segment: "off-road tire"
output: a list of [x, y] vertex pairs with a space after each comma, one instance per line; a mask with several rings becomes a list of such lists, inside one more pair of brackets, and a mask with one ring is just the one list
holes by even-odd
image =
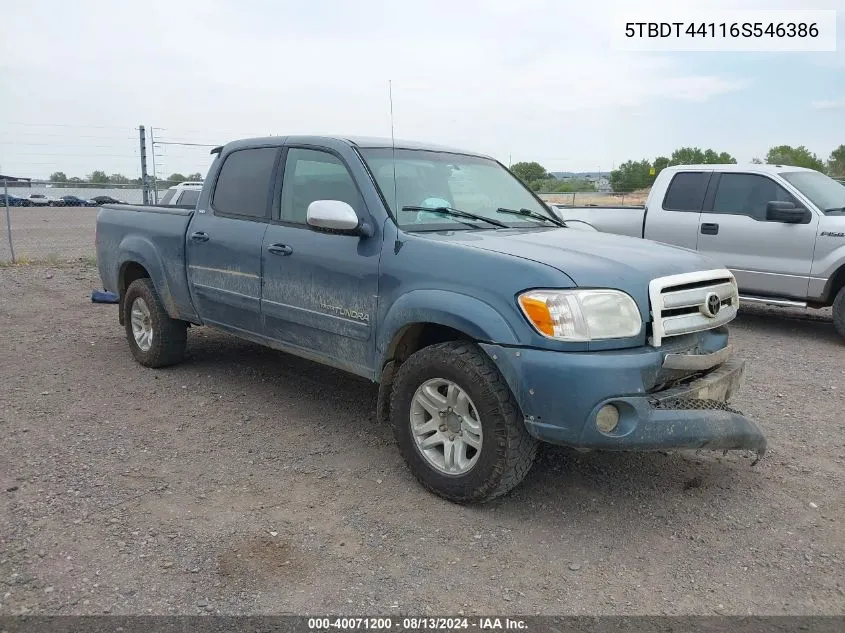
[[[160, 368], [178, 363], [184, 358], [187, 339], [187, 322], [170, 318], [165, 310], [156, 292], [152, 282], [148, 277], [134, 280], [126, 291], [123, 303], [124, 319], [126, 337], [135, 360], [142, 365], [153, 368]], [[143, 350], [136, 342], [132, 327], [131, 311], [133, 303], [137, 297], [142, 297], [149, 310], [153, 333], [150, 350]]]
[[833, 322], [838, 334], [845, 339], [845, 286], [839, 290], [833, 303], [832, 310]]
[[[478, 346], [470, 342], [452, 341], [426, 347], [410, 356], [399, 368], [394, 380], [390, 403], [391, 425], [401, 453], [412, 473], [425, 488], [450, 501], [461, 503], [480, 503], [508, 493], [522, 481], [533, 465], [537, 451], [537, 442], [527, 431], [518, 405], [509, 387], [492, 361]], [[461, 475], [448, 475], [433, 468], [421, 454], [416, 444], [411, 428], [410, 416], [413, 397], [418, 387], [431, 378], [444, 378], [455, 383], [468, 394], [475, 405], [483, 430], [481, 455], [472, 469]]]

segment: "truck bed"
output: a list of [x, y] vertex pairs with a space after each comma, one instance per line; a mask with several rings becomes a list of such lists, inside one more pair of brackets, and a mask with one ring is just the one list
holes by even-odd
[[558, 214], [562, 220], [576, 220], [587, 223], [599, 231], [641, 238], [643, 237], [643, 223], [645, 211], [645, 207], [572, 207], [555, 205]]
[[138, 262], [147, 269], [168, 312], [172, 317], [194, 322], [197, 318], [190, 298], [185, 265], [186, 231], [195, 210], [170, 206], [140, 205], [104, 205], [98, 212], [96, 242], [99, 271], [106, 290], [119, 293], [125, 288], [121, 288], [122, 262], [128, 259]]

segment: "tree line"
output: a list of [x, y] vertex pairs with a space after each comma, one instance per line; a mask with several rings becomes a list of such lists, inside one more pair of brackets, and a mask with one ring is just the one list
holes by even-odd
[[[50, 175], [49, 182], [58, 188], [66, 187], [83, 188], [128, 187], [134, 186], [139, 187], [143, 184], [141, 178], [130, 178], [122, 174], [116, 173], [109, 175], [105, 172], [100, 170], [94, 170], [84, 178], [74, 177], [68, 177], [64, 172], [58, 171]], [[173, 173], [165, 180], [157, 180], [157, 182], [170, 186], [187, 181], [199, 181], [203, 180], [202, 174], [198, 172], [186, 175], [179, 173]]]
[[[699, 148], [684, 147], [676, 150], [668, 157], [657, 157], [652, 161], [645, 159], [637, 161], [631, 160], [627, 161], [611, 172], [610, 183], [614, 191], [628, 191], [650, 187], [661, 170], [668, 166], [686, 164], [737, 164], [736, 159], [727, 152], [717, 152], [711, 149], [703, 150]], [[810, 168], [825, 173], [834, 178], [845, 178], [845, 145], [841, 145], [832, 151], [827, 161], [823, 160], [804, 146], [779, 145], [769, 149], [763, 159], [754, 158], [751, 163], [782, 165]]]
[[595, 184], [585, 179], [574, 179], [560, 180], [550, 173], [538, 162], [533, 161], [529, 162], [519, 162], [511, 165], [510, 170], [534, 191], [549, 193], [556, 192], [595, 191]]
[[[628, 160], [610, 172], [610, 186], [616, 193], [650, 188], [660, 171], [668, 166], [686, 164], [736, 164], [737, 160], [730, 153], [694, 147], [683, 147], [675, 150], [669, 157], [661, 156], [654, 159]], [[841, 145], [832, 151], [826, 162], [803, 146], [778, 145], [770, 148], [763, 159], [754, 158], [751, 163], [784, 165], [811, 168], [835, 178], [845, 178], [845, 145]], [[594, 183], [579, 179], [561, 180], [554, 177], [537, 161], [514, 163], [510, 170], [534, 191], [549, 192], [595, 191]]]

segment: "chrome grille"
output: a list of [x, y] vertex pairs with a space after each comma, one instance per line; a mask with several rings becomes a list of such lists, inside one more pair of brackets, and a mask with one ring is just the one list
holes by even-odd
[[697, 332], [716, 328], [726, 324], [735, 318], [739, 304], [739, 295], [735, 279], [728, 269], [717, 269], [662, 277], [651, 281], [649, 285], [649, 294], [652, 318], [652, 335], [649, 340], [650, 344], [656, 347], [661, 345], [664, 338]]

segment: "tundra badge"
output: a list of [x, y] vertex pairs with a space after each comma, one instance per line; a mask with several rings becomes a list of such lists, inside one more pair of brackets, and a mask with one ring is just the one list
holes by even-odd
[[320, 307], [327, 312], [331, 312], [338, 316], [349, 318], [368, 323], [369, 321], [369, 314], [351, 309], [337, 306], [333, 306], [327, 303], [321, 302]]

